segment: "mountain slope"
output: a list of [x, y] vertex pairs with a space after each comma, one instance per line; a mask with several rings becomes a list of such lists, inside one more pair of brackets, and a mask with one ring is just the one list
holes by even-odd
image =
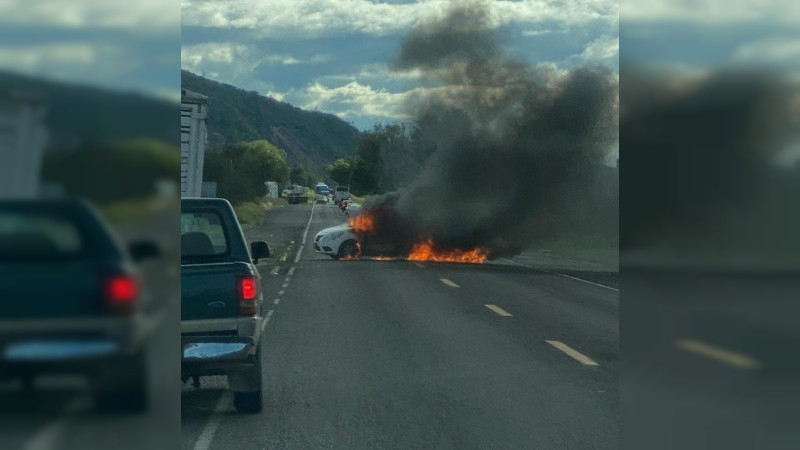
[[207, 96], [209, 104], [209, 145], [211, 149], [229, 143], [259, 139], [266, 139], [287, 152], [289, 164], [303, 166], [316, 175], [323, 176], [325, 166], [332, 161], [348, 154], [355, 148], [358, 130], [334, 115], [304, 110], [259, 94], [207, 79], [182, 69], [181, 75], [182, 87]]
[[179, 104], [134, 93], [121, 92], [48, 80], [0, 71], [0, 91], [23, 93], [41, 98], [46, 106], [46, 122], [50, 137], [49, 149], [69, 148], [88, 143], [146, 138], [156, 139], [175, 145], [179, 142], [180, 131], [179, 114]]

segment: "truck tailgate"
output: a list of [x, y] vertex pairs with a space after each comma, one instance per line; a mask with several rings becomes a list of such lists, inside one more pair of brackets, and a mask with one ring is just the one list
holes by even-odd
[[238, 262], [229, 262], [225, 263], [181, 265], [181, 320], [193, 320], [232, 318], [238, 316], [238, 296], [237, 277], [252, 274], [250, 267], [246, 263]]

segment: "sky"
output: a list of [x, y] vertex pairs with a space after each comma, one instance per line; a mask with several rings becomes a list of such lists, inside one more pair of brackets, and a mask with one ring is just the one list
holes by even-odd
[[107, 0], [0, 0], [0, 70], [7, 71], [72, 83], [138, 93], [178, 101], [180, 97], [180, 34], [181, 14], [179, 0], [139, 0], [133, 1]]
[[[181, 68], [208, 78], [267, 95], [303, 108], [336, 114], [360, 129], [369, 129], [376, 123], [394, 122], [408, 119], [404, 106], [405, 100], [419, 94], [423, 88], [414, 73], [395, 73], [388, 68], [404, 37], [421, 21], [442, 16], [454, 2], [437, 0], [418, 1], [319, 0], [241, 0], [234, 2], [214, 0], [184, 0], [181, 5], [182, 19]], [[506, 46], [517, 56], [527, 61], [567, 68], [582, 64], [602, 64], [617, 70], [619, 59], [618, 5], [616, 1], [576, 0], [536, 1], [488, 1], [493, 25]]]

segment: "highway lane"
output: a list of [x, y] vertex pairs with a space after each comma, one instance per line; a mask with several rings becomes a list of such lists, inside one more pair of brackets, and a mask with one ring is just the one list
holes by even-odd
[[342, 214], [332, 206], [316, 206], [299, 262], [294, 262], [312, 208], [309, 204], [270, 211], [264, 226], [246, 230], [249, 239], [271, 235], [277, 258], [287, 253], [287, 259], [261, 264], [273, 313], [264, 333], [265, 411], [252, 417], [234, 412], [222, 377], [205, 379], [201, 391], [184, 385], [182, 400], [182, 449], [317, 448], [615, 448], [619, 446], [618, 374], [618, 291], [510, 263], [477, 266], [387, 261], [338, 262], [311, 251], [311, 237], [320, 229], [344, 222]]

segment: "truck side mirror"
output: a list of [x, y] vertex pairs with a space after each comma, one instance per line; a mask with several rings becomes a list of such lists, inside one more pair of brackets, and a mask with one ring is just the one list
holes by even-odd
[[266, 258], [270, 258], [270, 252], [269, 247], [267, 243], [263, 241], [255, 241], [251, 243], [251, 254], [253, 259], [253, 263], [256, 264], [258, 263], [259, 259]]
[[148, 258], [155, 258], [161, 256], [161, 253], [156, 244], [148, 241], [132, 242], [128, 247], [130, 255], [134, 262], [139, 262]]

